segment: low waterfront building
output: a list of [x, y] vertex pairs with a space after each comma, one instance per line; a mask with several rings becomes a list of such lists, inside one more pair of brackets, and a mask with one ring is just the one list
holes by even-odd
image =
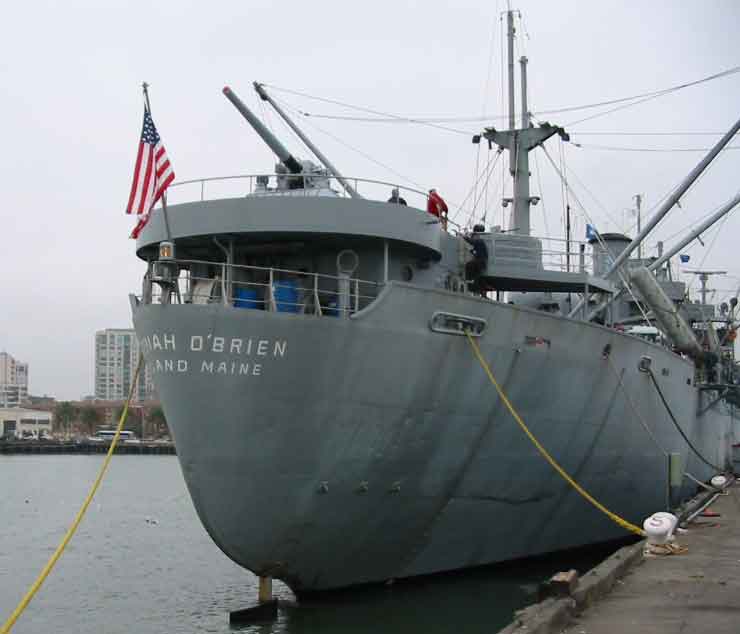
[[0, 408], [0, 437], [14, 439], [50, 437], [52, 428], [52, 414], [46, 411], [34, 410], [18, 407], [12, 407], [8, 408]]

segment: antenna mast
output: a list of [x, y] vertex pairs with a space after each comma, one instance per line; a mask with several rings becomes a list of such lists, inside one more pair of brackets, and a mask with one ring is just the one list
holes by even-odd
[[707, 293], [712, 290], [707, 288], [707, 283], [711, 275], [723, 275], [727, 273], [727, 271], [705, 271], [697, 270], [695, 271], [686, 271], [690, 273], [698, 276], [701, 284], [701, 302], [702, 306], [707, 306]]
[[509, 107], [509, 130], [515, 130], [515, 91], [514, 62], [514, 42], [515, 32], [513, 11], [509, 9], [507, 12], [508, 60], [508, 85]]
[[[522, 111], [521, 115], [522, 129], [516, 130], [514, 58], [514, 39], [516, 31], [514, 25], [514, 11], [510, 9], [507, 11], [508, 43], [509, 131], [498, 131], [492, 127], [485, 129], [482, 136], [509, 152], [509, 170], [513, 180], [513, 199], [504, 199], [504, 207], [511, 203], [513, 208], [510, 219], [509, 230], [520, 235], [530, 235], [531, 230], [530, 215], [530, 206], [537, 203], [539, 198], [530, 196], [529, 180], [530, 176], [528, 154], [533, 149], [555, 134], [559, 134], [565, 141], [570, 139], [562, 128], [545, 123], [538, 127], [531, 127], [527, 101], [527, 60], [524, 56], [520, 58]], [[480, 141], [480, 136], [476, 135], [473, 139], [474, 144]]]

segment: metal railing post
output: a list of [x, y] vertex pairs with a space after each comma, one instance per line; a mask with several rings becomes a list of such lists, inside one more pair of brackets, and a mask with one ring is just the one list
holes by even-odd
[[359, 308], [359, 279], [355, 279], [355, 301], [354, 312], [358, 312]]
[[224, 263], [221, 268], [222, 268], [221, 284], [222, 290], [222, 302], [225, 306], [228, 305], [228, 302], [226, 286], [226, 264]]
[[269, 296], [268, 294], [270, 310], [273, 312], [277, 311], [275, 298], [274, 295], [274, 272], [272, 267], [269, 270]]
[[314, 272], [314, 313], [319, 316], [321, 316], [322, 312], [319, 298], [318, 287], [318, 274]]
[[201, 185], [201, 202], [204, 201], [204, 194], [205, 180], [202, 180], [200, 181]]

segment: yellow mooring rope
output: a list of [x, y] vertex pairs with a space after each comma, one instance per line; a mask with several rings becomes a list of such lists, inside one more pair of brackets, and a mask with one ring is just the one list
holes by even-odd
[[540, 443], [528, 428], [510, 402], [494, 377], [488, 364], [483, 357], [477, 344], [469, 332], [465, 332], [477, 358], [500, 397], [515, 420], [527, 436], [546, 460], [558, 473], [564, 479], [582, 496], [621, 527], [644, 538], [645, 534], [642, 529], [612, 512], [594, 498], [573, 479], [554, 459]]
[[0, 634], [9, 634], [13, 626], [47, 578], [57, 561], [60, 557], [79, 526], [106, 472], [115, 449], [122, 429], [127, 417], [129, 406], [132, 399], [141, 367], [143, 363], [143, 355], [140, 354], [132, 381], [129, 393], [119, 420], [116, 432], [96, 479], [70, 527], [43, 569], [8, 619], [0, 628]]

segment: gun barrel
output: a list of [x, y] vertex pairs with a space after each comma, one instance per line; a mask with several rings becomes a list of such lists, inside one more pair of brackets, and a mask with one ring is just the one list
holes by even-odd
[[302, 172], [302, 166], [283, 145], [262, 123], [248, 108], [230, 88], [227, 86], [223, 88], [223, 93], [254, 129], [292, 174], [298, 174]]

